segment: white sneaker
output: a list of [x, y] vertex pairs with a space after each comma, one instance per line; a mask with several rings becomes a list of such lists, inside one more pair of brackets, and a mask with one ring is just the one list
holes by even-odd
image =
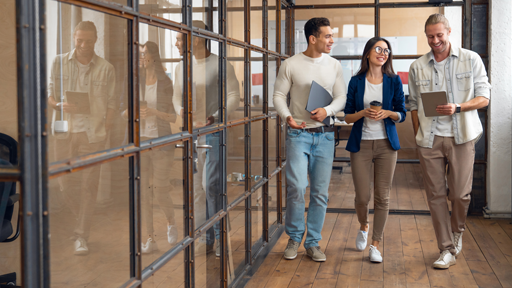
[[360, 230], [359, 230], [358, 234], [356, 238], [356, 249], [360, 251], [364, 251], [367, 245], [368, 232]]
[[177, 242], [178, 238], [178, 231], [175, 225], [168, 225], [167, 228], [168, 243], [173, 244]]
[[74, 254], [77, 255], [87, 255], [89, 252], [85, 238], [79, 237], [75, 240], [74, 246], [75, 244], [75, 250]]
[[157, 244], [152, 238], [148, 238], [147, 242], [146, 243], [142, 243], [141, 250], [142, 253], [144, 254], [148, 254], [153, 252], [154, 251], [159, 250]]
[[433, 263], [433, 267], [435, 268], [442, 269], [446, 269], [450, 267], [451, 266], [456, 264], [456, 260], [455, 256], [451, 254], [449, 250], [446, 250], [441, 253], [439, 258]]
[[371, 245], [370, 244], [369, 257], [371, 262], [375, 262], [380, 263], [384, 260], [383, 259], [379, 250], [375, 246]]
[[456, 253], [455, 256], [457, 256], [461, 253], [462, 247], [462, 236], [463, 232], [453, 232], [454, 244]]

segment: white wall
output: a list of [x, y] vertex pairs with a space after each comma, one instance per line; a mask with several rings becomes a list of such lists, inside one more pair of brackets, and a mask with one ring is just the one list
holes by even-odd
[[512, 69], [512, 0], [490, 0], [489, 17], [489, 51], [490, 55], [489, 70], [490, 81], [493, 87], [491, 91], [491, 99], [489, 107], [489, 125], [488, 152], [487, 193], [488, 211], [490, 216], [506, 216], [498, 214], [511, 213], [512, 163], [511, 151], [512, 139]]

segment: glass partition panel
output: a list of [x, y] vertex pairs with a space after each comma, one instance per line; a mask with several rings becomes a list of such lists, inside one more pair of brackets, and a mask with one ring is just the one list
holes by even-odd
[[269, 206], [269, 227], [276, 223], [277, 219], [277, 199], [278, 201], [277, 194], [277, 175], [269, 179], [269, 200], [268, 198]]
[[243, 201], [233, 208], [227, 215], [227, 252], [228, 264], [228, 286], [239, 275], [242, 273], [245, 266], [245, 251], [246, 253], [245, 244], [245, 228], [245, 201]]
[[[415, 3], [422, 2], [428, 2], [428, 0], [379, 0], [379, 3], [404, 3], [417, 2]], [[455, 2], [461, 2], [465, 0], [463, 0], [452, 0]]]
[[[195, 258], [194, 262], [195, 270], [195, 287], [204, 287], [209, 288], [220, 287], [221, 273], [221, 266], [220, 262], [221, 250], [219, 234], [220, 221], [219, 221], [213, 225], [216, 228], [211, 228], [197, 240], [195, 242]], [[215, 230], [216, 238], [213, 238], [213, 230]]]
[[263, 175], [263, 144], [264, 146], [263, 139], [263, 121], [262, 120], [254, 122], [251, 122], [251, 138], [250, 136], [251, 144], [251, 186], [253, 186], [259, 181], [260, 181]]
[[314, 3], [308, 0], [297, 0], [295, 5], [309, 5], [316, 4], [314, 5], [333, 4], [371, 4], [375, 3], [375, 0], [320, 0]]
[[173, 21], [178, 23], [182, 22], [182, 0], [174, 0], [170, 1], [166, 0], [139, 0], [139, 11], [143, 13]]
[[[203, 224], [210, 219], [219, 211], [223, 209], [223, 199], [221, 187], [222, 185], [222, 162], [220, 156], [221, 148], [220, 143], [222, 132], [217, 132], [209, 134], [197, 136], [197, 161], [195, 162], [194, 173], [194, 212], [195, 228], [200, 229]], [[219, 238], [220, 229], [217, 223], [213, 229], [208, 230], [206, 241], [212, 245], [214, 240]]]
[[[184, 260], [185, 253], [182, 251], [177, 255], [170, 260], [165, 266], [161, 268], [157, 271], [148, 279], [143, 282], [143, 287], [157, 288], [160, 287], [185, 287], [186, 283], [185, 278], [185, 268], [187, 264]], [[100, 285], [95, 287], [104, 287]]]
[[227, 160], [226, 158], [227, 166], [227, 204], [231, 203], [244, 193], [245, 189], [245, 156], [245, 138], [244, 125], [241, 125], [233, 127], [227, 129], [227, 143], [226, 150]]
[[268, 66], [268, 101], [269, 111], [275, 111], [274, 107], [273, 98], [275, 81], [276, 81], [278, 69], [277, 68], [277, 58], [269, 55]]
[[47, 0], [46, 59], [47, 64], [48, 120], [49, 131], [48, 144], [49, 163], [96, 152], [129, 143], [127, 121], [121, 117], [122, 109], [120, 103], [127, 103], [129, 86], [128, 79], [128, 29], [127, 20], [84, 8]]
[[[2, 87], [2, 93], [0, 97], [0, 159], [3, 159], [12, 164], [17, 166], [18, 158], [18, 153], [16, 153], [18, 146], [17, 142], [18, 138], [17, 77], [17, 72], [16, 31], [16, 12], [14, 0], [2, 1], [2, 8], [0, 12], [3, 28], [0, 33], [0, 51], [2, 51], [0, 58], [0, 87]], [[0, 166], [5, 166], [1, 162]]]
[[[2, 275], [2, 279], [1, 283], [11, 282], [19, 287], [23, 287], [21, 270], [22, 266], [21, 262], [22, 258], [21, 249], [21, 237], [19, 237], [20, 222], [19, 213], [20, 203], [19, 200], [13, 203], [8, 200], [2, 224], [2, 233], [0, 236], [0, 257], [0, 275]], [[0, 181], [0, 191], [8, 193], [10, 197], [20, 193], [20, 182], [14, 182]], [[13, 240], [10, 242], [3, 242], [7, 239]], [[6, 284], [5, 287], [9, 287]]]
[[251, 44], [256, 46], [263, 47], [263, 25], [262, 0], [251, 0], [250, 23], [250, 28]]
[[[186, 35], [181, 33], [141, 23], [139, 27], [139, 59], [140, 115], [140, 133], [141, 141], [144, 141], [181, 132], [183, 129], [183, 118], [179, 116], [182, 110], [175, 108], [174, 102], [179, 109], [183, 101], [183, 73], [184, 69], [183, 64], [182, 57]], [[123, 119], [128, 119], [128, 105], [122, 103], [121, 107]]]
[[245, 50], [237, 47], [228, 45], [227, 48], [227, 59], [226, 66], [227, 70], [226, 73], [227, 81], [226, 81], [228, 105], [227, 106], [227, 120], [231, 121], [244, 118], [244, 54]]
[[141, 214], [142, 220], [141, 225], [142, 259], [143, 267], [146, 267], [183, 239], [185, 235], [184, 225], [183, 221], [184, 217], [183, 182], [183, 158], [184, 150], [175, 147], [174, 143], [169, 145], [155, 148], [142, 152], [140, 157], [141, 161]]
[[286, 10], [284, 9], [282, 10], [281, 11], [281, 39], [279, 40], [281, 43], [281, 51], [276, 51], [279, 52], [282, 54], [286, 54], [286, 14]]
[[[361, 60], [340, 60], [340, 61], [342, 68], [343, 76], [347, 89], [351, 78], [352, 77], [357, 74], [360, 68], [361, 64]], [[360, 54], [362, 54], [362, 49]]]
[[[50, 259], [51, 287], [95, 287], [99, 285], [103, 287], [118, 287], [127, 281], [130, 277], [130, 260], [129, 169], [129, 164], [128, 157], [103, 164], [97, 164], [79, 171], [49, 180], [50, 226], [51, 239], [50, 244]], [[103, 279], [100, 285], [96, 279]]]
[[193, 0], [192, 2], [193, 12], [192, 16], [193, 20], [193, 26], [199, 28], [203, 29], [217, 33], [219, 32], [218, 25], [218, 10], [219, 6], [218, 4], [218, 0]]
[[245, 4], [244, 6], [245, 0], [226, 0], [227, 11], [226, 28], [227, 37], [230, 38], [236, 39], [240, 41], [245, 41], [244, 34], [245, 30], [244, 17], [244, 12]]
[[[192, 101], [193, 127], [199, 128], [221, 122], [222, 119], [219, 119], [219, 111], [221, 106], [221, 97], [219, 94], [219, 60], [218, 53], [219, 43], [211, 40], [199, 37], [193, 37], [194, 53], [194, 57], [192, 61], [193, 65]], [[174, 103], [175, 109], [180, 110], [180, 115], [183, 115], [183, 103]], [[182, 75], [178, 74], [179, 80], [175, 81], [181, 83]], [[175, 91], [175, 94], [182, 94]], [[181, 69], [178, 73], [182, 73]]]
[[380, 32], [381, 36], [389, 40], [395, 55], [420, 55], [428, 53], [431, 50], [428, 44], [424, 29], [425, 22], [430, 15], [436, 13], [445, 14], [449, 20], [452, 31], [450, 38], [451, 43], [456, 47], [461, 47], [462, 39], [462, 7], [424, 7], [422, 8], [394, 8], [380, 9], [381, 13]]
[[263, 54], [251, 51], [251, 94], [250, 102], [251, 108], [251, 117], [259, 116], [263, 114], [263, 61]]
[[354, 55], [362, 55], [363, 48], [367, 41], [375, 35], [375, 20], [373, 8], [352, 8], [348, 9], [333, 9], [295, 10], [295, 53], [301, 53], [307, 49], [307, 40], [305, 36], [304, 27], [305, 23], [310, 19], [314, 17], [324, 17], [329, 18], [333, 35], [334, 44], [332, 49], [330, 55], [337, 55], [341, 56]]
[[[268, 130], [268, 150], [269, 156], [268, 154], [269, 160], [268, 159], [269, 167], [269, 174], [271, 174], [277, 167], [277, 145], [276, 141], [277, 141], [276, 135], [277, 125], [277, 120], [275, 119], [269, 119]], [[267, 176], [269, 175], [264, 175]]]
[[263, 243], [262, 239], [263, 231], [263, 192], [262, 188], [261, 187], [251, 195], [251, 235], [252, 257], [256, 254]]
[[276, 23], [277, 13], [276, 0], [270, 0], [267, 2], [268, 8], [268, 48], [269, 50], [279, 52], [276, 50], [277, 46], [276, 43], [277, 39], [276, 37], [277, 35], [276, 30], [277, 26]]

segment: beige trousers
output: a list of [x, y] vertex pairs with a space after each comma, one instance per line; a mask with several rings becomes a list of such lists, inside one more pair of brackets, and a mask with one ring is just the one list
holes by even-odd
[[[475, 153], [475, 141], [471, 141], [457, 146], [453, 137], [447, 137], [435, 136], [432, 148], [418, 147], [419, 157], [424, 179], [426, 192], [438, 245], [439, 251], [450, 250], [451, 254], [455, 254], [455, 250], [452, 237], [452, 232], [461, 232], [465, 230], [465, 225], [466, 217], [471, 198], [470, 195], [472, 188], [473, 172], [473, 168]], [[447, 197], [451, 201], [452, 209], [451, 217], [448, 206]], [[448, 184], [449, 194], [446, 188]]]
[[358, 220], [362, 225], [368, 224], [369, 203], [371, 196], [370, 190], [372, 161], [374, 164], [374, 215], [373, 234], [372, 239], [375, 241], [381, 241], [389, 210], [389, 196], [397, 160], [397, 151], [393, 150], [387, 138], [380, 140], [361, 140], [360, 151], [356, 153], [350, 153], [352, 172], [356, 195], [355, 200], [355, 207]]

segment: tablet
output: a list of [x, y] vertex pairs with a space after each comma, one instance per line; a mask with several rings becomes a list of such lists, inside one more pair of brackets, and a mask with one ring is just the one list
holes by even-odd
[[[310, 112], [318, 108], [322, 108], [326, 106], [330, 105], [333, 100], [333, 98], [329, 92], [315, 81], [312, 81], [308, 98], [308, 101], [305, 110]], [[331, 124], [331, 117], [327, 116], [322, 122], [329, 127]]]
[[66, 99], [68, 103], [73, 104], [78, 107], [78, 113], [76, 114], [90, 114], [90, 106], [88, 92], [87, 92], [66, 91]]
[[436, 92], [427, 92], [421, 93], [421, 98], [423, 106], [424, 113], [426, 117], [427, 117], [447, 116], [437, 112], [436, 109], [438, 105], [444, 105], [448, 103], [447, 99], [447, 95], [445, 91], [440, 91]]

